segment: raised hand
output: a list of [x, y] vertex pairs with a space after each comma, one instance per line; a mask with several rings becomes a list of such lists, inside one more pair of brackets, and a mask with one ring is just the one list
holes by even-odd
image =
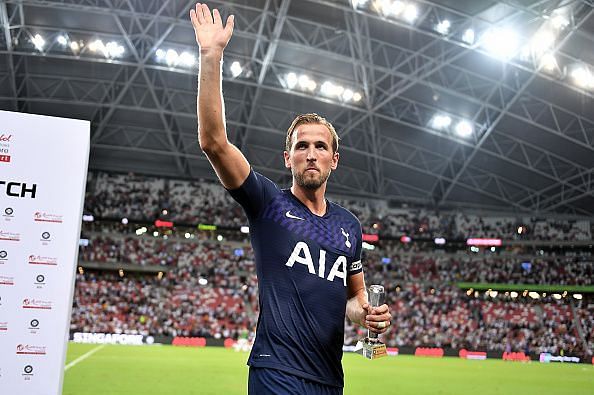
[[214, 9], [212, 13], [207, 5], [202, 3], [197, 3], [194, 9], [190, 9], [190, 17], [195, 31], [196, 41], [200, 48], [201, 53], [205, 53], [213, 51], [222, 52], [227, 45], [233, 33], [234, 21], [234, 16], [230, 15], [227, 19], [225, 27], [223, 26], [220, 14], [218, 10]]

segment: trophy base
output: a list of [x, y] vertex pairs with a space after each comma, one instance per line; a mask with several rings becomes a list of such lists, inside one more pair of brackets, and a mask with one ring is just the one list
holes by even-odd
[[387, 355], [386, 345], [378, 341], [374, 341], [367, 338], [358, 342], [355, 348], [355, 352], [359, 354], [368, 359], [375, 359], [383, 357]]

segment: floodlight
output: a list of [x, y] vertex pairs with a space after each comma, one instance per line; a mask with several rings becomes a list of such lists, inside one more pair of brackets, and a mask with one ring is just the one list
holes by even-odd
[[68, 41], [66, 36], [62, 35], [59, 35], [56, 39], [56, 40], [60, 45], [65, 46], [66, 46]]
[[321, 93], [325, 95], [329, 96], [333, 95], [334, 90], [334, 86], [331, 81], [326, 81], [322, 84], [321, 89]]
[[394, 16], [397, 16], [402, 13], [402, 12], [405, 8], [405, 6], [404, 2], [400, 1], [394, 1], [391, 6], [390, 9], [390, 14]]
[[243, 70], [241, 65], [238, 61], [234, 61], [231, 65], [230, 70], [232, 74], [233, 77], [235, 77], [239, 76], [242, 72]]
[[293, 89], [296, 85], [298, 81], [297, 75], [295, 73], [291, 72], [287, 74], [286, 78], [286, 82], [287, 86], [289, 89]]
[[556, 59], [552, 53], [546, 53], [541, 57], [540, 62], [540, 67], [548, 71], [554, 71], [552, 70], [558, 69], [558, 65]]
[[412, 4], [408, 4], [404, 10], [403, 16], [405, 20], [411, 23], [415, 21], [418, 16], [418, 10], [416, 6]]
[[452, 121], [450, 117], [446, 115], [437, 115], [432, 118], [431, 124], [432, 126], [433, 127], [437, 129], [443, 129], [449, 127]]
[[120, 45], [116, 42], [115, 41], [111, 41], [106, 44], [104, 49], [103, 51], [105, 56], [108, 57], [113, 58], [122, 56], [125, 51], [124, 47]]
[[185, 51], [180, 54], [179, 58], [179, 62], [184, 65], [189, 67], [193, 66], [196, 62], [196, 59], [194, 55], [188, 52]]
[[46, 43], [42, 36], [40, 34], [36, 34], [31, 40], [37, 50], [42, 51]]
[[472, 124], [469, 123], [471, 122], [465, 121], [461, 121], [456, 125], [455, 130], [458, 135], [462, 137], [468, 137], [472, 134], [473, 130]]
[[307, 89], [309, 85], [310, 78], [307, 75], [303, 74], [299, 76], [298, 80], [299, 86], [303, 89]]
[[496, 28], [487, 31], [483, 36], [481, 42], [485, 49], [490, 52], [495, 56], [504, 60], [512, 58], [516, 53], [519, 47], [519, 40], [517, 35], [513, 30], [506, 28]]
[[450, 20], [445, 20], [439, 23], [435, 26], [435, 30], [439, 33], [443, 35], [445, 35], [448, 33], [451, 26]]
[[178, 55], [177, 51], [173, 50], [174, 49], [170, 49], [166, 51], [165, 58], [166, 63], [170, 66], [172, 66], [176, 64], [179, 56]]
[[352, 99], [354, 94], [352, 90], [348, 89], [345, 89], [342, 95], [343, 100], [345, 101], [349, 101]]
[[579, 66], [574, 68], [571, 72], [571, 76], [579, 87], [586, 88], [590, 88], [594, 87], [594, 78], [591, 73], [585, 66]]
[[468, 44], [471, 45], [474, 43], [475, 39], [475, 33], [473, 29], [468, 29], [463, 33], [462, 40], [463, 41]]

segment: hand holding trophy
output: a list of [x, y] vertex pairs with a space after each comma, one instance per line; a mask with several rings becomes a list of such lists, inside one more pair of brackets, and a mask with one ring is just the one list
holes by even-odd
[[[386, 347], [385, 344], [380, 341], [378, 333], [373, 332], [368, 329], [367, 337], [363, 339], [359, 340], [354, 351], [368, 359], [376, 359], [387, 355]], [[368, 290], [368, 302], [371, 308], [377, 307], [384, 304], [385, 296], [385, 291], [383, 286], [379, 285], [371, 285]]]

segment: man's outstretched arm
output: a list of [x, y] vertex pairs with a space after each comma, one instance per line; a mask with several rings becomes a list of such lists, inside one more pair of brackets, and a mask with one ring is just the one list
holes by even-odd
[[197, 113], [198, 117], [198, 139], [200, 147], [205, 153], [224, 187], [230, 189], [235, 189], [243, 184], [250, 172], [250, 166], [243, 154], [227, 138], [222, 90], [221, 64], [224, 50], [232, 36], [234, 23], [234, 16], [229, 16], [224, 27], [219, 12], [216, 8], [211, 12], [206, 4], [198, 3], [190, 12], [190, 17], [195, 31], [196, 39], [200, 49], [200, 61], [198, 81]]

